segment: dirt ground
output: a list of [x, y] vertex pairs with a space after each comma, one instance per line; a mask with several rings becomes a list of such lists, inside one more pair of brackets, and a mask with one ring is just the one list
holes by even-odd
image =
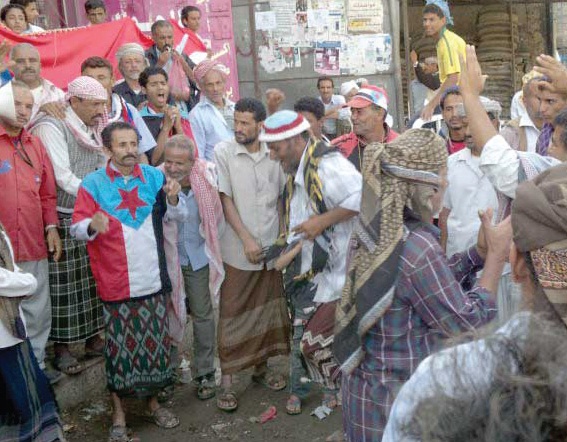
[[[234, 388], [239, 399], [239, 408], [231, 414], [218, 409], [214, 398], [207, 401], [197, 399], [195, 390], [192, 384], [180, 384], [176, 386], [173, 398], [165, 405], [179, 416], [181, 423], [176, 429], [164, 430], [144, 419], [145, 404], [141, 401], [127, 400], [128, 426], [145, 442], [178, 442], [207, 440], [212, 441], [267, 441], [282, 440], [291, 441], [322, 442], [331, 434], [341, 428], [341, 407], [336, 408], [329, 417], [323, 420], [309, 414], [320, 405], [321, 394], [319, 388], [313, 388], [309, 397], [304, 401], [302, 414], [297, 416], [288, 416], [284, 410], [288, 391], [273, 392], [250, 381], [251, 372], [237, 376]], [[62, 415], [69, 442], [106, 442], [111, 421], [110, 403], [105, 396], [90, 401]], [[262, 424], [251, 421], [273, 404], [277, 410], [277, 418]], [[273, 367], [282, 373], [286, 373], [287, 362], [286, 358], [278, 358]]]

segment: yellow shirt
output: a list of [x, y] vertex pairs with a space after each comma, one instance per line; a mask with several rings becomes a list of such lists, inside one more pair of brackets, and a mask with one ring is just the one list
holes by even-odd
[[455, 73], [460, 73], [460, 67], [459, 54], [461, 54], [464, 60], [466, 58], [466, 54], [465, 50], [466, 44], [464, 40], [456, 34], [445, 28], [441, 33], [440, 39], [437, 43], [436, 47], [439, 69], [439, 76], [441, 84], [443, 84], [448, 76]]

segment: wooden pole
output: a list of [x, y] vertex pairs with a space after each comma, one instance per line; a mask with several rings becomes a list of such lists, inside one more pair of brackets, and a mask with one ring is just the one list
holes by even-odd
[[[407, 86], [408, 103], [408, 107], [407, 111], [409, 117], [413, 110], [413, 100], [411, 94], [411, 85], [412, 71], [413, 67], [410, 60], [411, 43], [410, 40], [409, 31], [408, 0], [402, 0], [401, 4], [402, 8], [402, 16], [403, 28], [404, 42], [405, 54]], [[401, 92], [403, 94], [403, 88]]]

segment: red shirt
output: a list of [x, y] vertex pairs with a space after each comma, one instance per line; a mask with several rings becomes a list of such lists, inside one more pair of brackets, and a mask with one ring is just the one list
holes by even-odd
[[45, 227], [49, 225], [58, 225], [56, 206], [57, 199], [55, 178], [51, 162], [42, 143], [38, 138], [23, 130], [17, 143], [5, 131], [0, 125], [0, 187], [1, 191], [0, 206], [0, 221], [4, 226], [12, 243], [16, 262], [35, 261], [47, 258], [47, 249], [45, 239]]
[[[344, 156], [348, 158], [356, 147], [358, 146], [359, 140], [357, 136], [354, 132], [350, 132], [350, 133], [343, 135], [332, 140], [331, 144], [336, 147]], [[397, 133], [384, 123], [384, 127], [386, 134], [386, 138], [383, 142], [387, 143], [391, 142], [400, 135]]]

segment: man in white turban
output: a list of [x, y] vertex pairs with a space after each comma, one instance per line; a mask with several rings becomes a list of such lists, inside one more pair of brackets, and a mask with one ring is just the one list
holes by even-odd
[[144, 54], [144, 48], [137, 43], [128, 43], [121, 46], [116, 53], [116, 58], [118, 62], [118, 68], [125, 81], [120, 82], [113, 87], [113, 92], [119, 95], [128, 103], [137, 108], [147, 100], [146, 96], [142, 91], [138, 80], [141, 73], [148, 65], [147, 61]]

